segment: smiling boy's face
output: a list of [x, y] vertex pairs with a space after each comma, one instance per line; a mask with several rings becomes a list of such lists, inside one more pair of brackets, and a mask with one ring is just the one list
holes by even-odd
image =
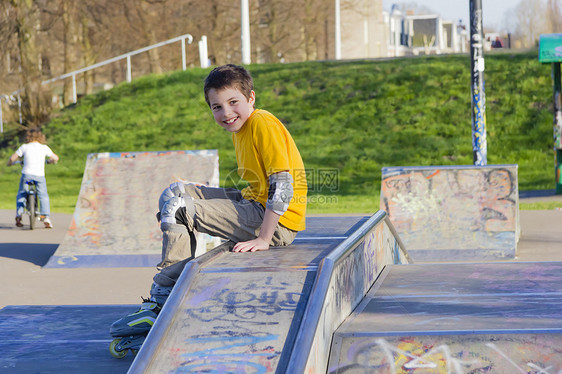
[[238, 133], [246, 121], [254, 110], [255, 94], [252, 90], [249, 100], [237, 89], [232, 87], [228, 87], [218, 90], [213, 88], [208, 91], [208, 97], [209, 105], [213, 113], [215, 121], [222, 127], [228, 131], [234, 133]]

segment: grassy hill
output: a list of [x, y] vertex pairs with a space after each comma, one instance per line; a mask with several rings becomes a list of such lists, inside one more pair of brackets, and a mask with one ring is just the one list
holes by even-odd
[[[313, 184], [309, 212], [344, 212], [371, 213], [377, 209], [380, 191], [381, 167], [416, 165], [472, 165], [472, 148], [470, 86], [470, 58], [466, 55], [395, 59], [382, 61], [323, 62], [253, 65], [249, 68], [254, 76], [258, 107], [273, 112], [285, 123], [298, 145], [307, 168], [317, 174], [320, 169], [337, 170], [339, 174], [339, 188], [336, 192], [322, 188], [322, 183]], [[202, 94], [203, 81], [209, 70], [195, 68], [184, 72], [141, 78], [129, 84], [123, 83], [110, 90], [81, 99], [78, 104], [57, 112], [44, 128], [52, 148], [61, 158], [59, 165], [47, 165], [47, 178], [53, 211], [70, 213], [74, 209], [88, 153], [105, 152], [199, 149], [219, 149], [221, 182], [237, 166], [230, 135], [215, 124]], [[490, 54], [486, 56], [486, 72], [488, 164], [519, 164], [519, 190], [554, 189], [554, 172], [552, 124], [552, 88], [550, 66], [539, 64], [536, 52]], [[0, 209], [13, 209], [20, 167], [7, 168], [2, 161], [0, 168]], [[19, 139], [11, 139], [15, 131], [7, 131], [1, 140], [8, 144], [0, 150], [0, 155], [4, 160], [18, 147]]]

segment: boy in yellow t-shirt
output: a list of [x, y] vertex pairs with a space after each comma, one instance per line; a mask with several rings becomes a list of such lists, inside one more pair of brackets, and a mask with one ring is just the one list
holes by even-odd
[[235, 242], [233, 252], [251, 252], [268, 250], [270, 245], [283, 246], [291, 244], [298, 232], [305, 229], [307, 185], [303, 161], [293, 139], [287, 129], [275, 116], [264, 110], [255, 109], [255, 95], [252, 76], [245, 68], [234, 65], [223, 65], [212, 70], [206, 79], [204, 88], [205, 98], [218, 125], [231, 132], [238, 166], [238, 174], [250, 185], [241, 191], [233, 188], [213, 188], [191, 184], [175, 183], [164, 190], [159, 200], [160, 211], [158, 216], [163, 234], [162, 260], [157, 266], [160, 272], [154, 276], [154, 283], [150, 291], [151, 297], [144, 302], [139, 311], [117, 321], [111, 326], [110, 333], [117, 337], [146, 334], [151, 327], [157, 315], [187, 262], [193, 259], [195, 244], [194, 230]]

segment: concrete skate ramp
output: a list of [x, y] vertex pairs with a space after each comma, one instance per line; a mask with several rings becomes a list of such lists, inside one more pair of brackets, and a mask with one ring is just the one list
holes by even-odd
[[212, 372], [240, 372], [249, 373], [284, 372], [315, 372], [316, 368], [327, 368], [328, 350], [332, 333], [363, 297], [385, 265], [406, 262], [407, 257], [384, 212], [380, 211], [372, 217], [315, 217], [307, 219], [307, 229], [299, 234], [292, 246], [253, 253], [229, 253], [232, 243], [227, 243], [189, 263], [186, 267], [129, 371], [131, 373]]
[[514, 258], [520, 233], [517, 165], [490, 165], [485, 167], [469, 166], [391, 167], [382, 169], [382, 178], [380, 208], [386, 211], [414, 261], [418, 262], [503, 260]]
[[372, 289], [353, 313], [334, 334], [328, 373], [498, 373], [502, 374], [523, 373], [562, 373], [562, 262], [506, 263], [481, 264], [423, 264], [387, 266]]
[[131, 267], [154, 266], [161, 260], [161, 232], [155, 215], [158, 210], [158, 200], [161, 193], [169, 184], [178, 181], [199, 183], [211, 186], [218, 186], [218, 154], [216, 150], [201, 150], [195, 151], [138, 152], [126, 153], [101, 153], [88, 155], [80, 192], [71, 224], [62, 242], [55, 253], [47, 263], [46, 267]]

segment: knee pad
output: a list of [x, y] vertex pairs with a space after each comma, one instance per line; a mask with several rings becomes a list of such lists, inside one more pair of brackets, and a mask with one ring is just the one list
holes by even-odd
[[160, 218], [162, 223], [169, 223], [174, 224], [178, 223], [176, 219], [176, 215], [177, 211], [181, 208], [186, 208], [186, 214], [193, 220], [195, 211], [193, 203], [193, 199], [189, 196], [185, 197], [174, 196], [168, 200], [164, 203], [160, 213], [161, 213]]
[[176, 182], [174, 183], [173, 183], [162, 192], [159, 199], [159, 211], [162, 211], [162, 209], [165, 203], [172, 198], [176, 196], [182, 197], [181, 196], [185, 195], [186, 191], [185, 190], [184, 184], [180, 182]]

